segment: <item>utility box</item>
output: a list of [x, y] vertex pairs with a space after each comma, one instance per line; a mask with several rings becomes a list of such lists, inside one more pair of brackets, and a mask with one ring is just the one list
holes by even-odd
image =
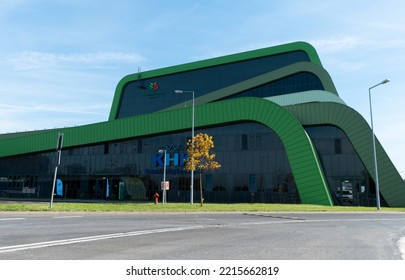
[[125, 190], [125, 183], [123, 182], [119, 182], [119, 193], [118, 198], [119, 200], [123, 200], [125, 199], [125, 195], [126, 191]]

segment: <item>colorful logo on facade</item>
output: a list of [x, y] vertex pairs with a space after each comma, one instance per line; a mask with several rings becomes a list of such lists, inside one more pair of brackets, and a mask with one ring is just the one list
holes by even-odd
[[155, 92], [160, 88], [158, 83], [156, 82], [151, 82], [149, 85], [149, 89], [153, 91], [154, 92]]
[[149, 85], [143, 88], [144, 90], [143, 95], [148, 97], [151, 98], [156, 98], [164, 94], [164, 92], [162, 92], [160, 86], [158, 82], [154, 81], [155, 82], [150, 82]]

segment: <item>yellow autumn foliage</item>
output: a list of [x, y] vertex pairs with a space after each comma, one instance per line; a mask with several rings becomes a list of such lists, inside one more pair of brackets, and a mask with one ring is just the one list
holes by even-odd
[[215, 170], [220, 168], [221, 166], [215, 159], [215, 154], [210, 151], [214, 148], [214, 143], [212, 137], [204, 133], [200, 133], [194, 137], [194, 142], [193, 139], [188, 140], [187, 145], [187, 151], [188, 157], [185, 164], [185, 169], [189, 171], [194, 170], [199, 170], [203, 171], [208, 170]]

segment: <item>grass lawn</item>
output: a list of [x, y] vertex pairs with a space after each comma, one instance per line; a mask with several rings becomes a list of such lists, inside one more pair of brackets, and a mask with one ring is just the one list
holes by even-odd
[[[175, 203], [157, 204], [141, 202], [91, 202], [87, 203], [65, 202], [54, 202], [51, 210], [49, 203], [43, 202], [18, 202], [8, 203], [0, 200], [0, 211], [40, 211], [71, 212], [75, 211], [84, 212], [353, 212], [377, 212], [376, 207], [321, 206], [317, 205], [293, 204], [245, 203], [223, 204], [206, 203], [201, 207], [199, 203], [192, 204], [188, 203]], [[393, 208], [383, 207], [380, 212], [405, 212], [405, 208]]]

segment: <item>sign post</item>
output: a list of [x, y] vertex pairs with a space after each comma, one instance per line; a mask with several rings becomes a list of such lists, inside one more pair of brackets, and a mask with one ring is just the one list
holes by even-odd
[[161, 181], [161, 189], [163, 192], [163, 196], [162, 203], [167, 203], [167, 199], [166, 197], [167, 195], [166, 191], [170, 189], [169, 181]]

